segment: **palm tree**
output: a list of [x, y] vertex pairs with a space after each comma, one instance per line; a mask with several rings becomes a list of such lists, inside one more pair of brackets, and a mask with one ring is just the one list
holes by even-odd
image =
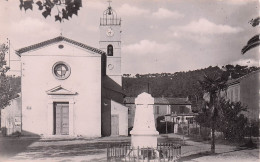
[[[250, 39], [249, 40], [246, 45], [242, 48], [241, 53], [244, 54], [248, 51], [252, 49], [253, 48], [258, 47], [260, 44], [260, 40], [259, 38], [260, 34], [257, 34]], [[258, 17], [256, 18], [249, 21], [249, 23], [253, 26], [251, 27], [255, 27], [259, 25], [260, 21], [260, 17]]]
[[210, 111], [210, 120], [211, 118], [210, 124], [212, 133], [211, 136], [212, 136], [211, 141], [211, 153], [215, 153], [215, 133], [216, 119], [219, 113], [220, 109], [220, 104], [221, 92], [225, 90], [226, 88], [226, 80], [221, 77], [209, 77], [206, 75], [204, 75], [204, 80], [199, 82], [204, 92], [204, 96], [203, 97], [206, 102], [206, 104]]

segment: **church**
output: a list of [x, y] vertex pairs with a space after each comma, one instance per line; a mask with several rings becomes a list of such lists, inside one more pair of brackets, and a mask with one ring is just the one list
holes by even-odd
[[21, 87], [22, 111], [21, 120], [22, 134], [34, 134], [46, 136], [64, 135], [75, 136], [97, 137], [119, 135], [128, 135], [128, 108], [122, 105], [124, 96], [122, 89], [121, 60], [121, 20], [109, 4], [100, 21], [100, 48], [95, 48], [65, 37], [61, 36], [16, 50], [16, 54], [21, 57], [21, 78], [22, 82]]

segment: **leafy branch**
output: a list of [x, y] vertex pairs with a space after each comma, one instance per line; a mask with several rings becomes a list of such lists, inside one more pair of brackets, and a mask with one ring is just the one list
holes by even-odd
[[[38, 0], [35, 4], [37, 5], [39, 10], [42, 11], [42, 14], [44, 18], [48, 18], [46, 17], [51, 16], [52, 10], [55, 6], [59, 14], [55, 15], [55, 21], [57, 21], [62, 22], [64, 19], [69, 20], [70, 17], [71, 19], [73, 15], [78, 15], [78, 12], [82, 6], [82, 0]], [[20, 4], [19, 6], [21, 10], [29, 10], [27, 9], [33, 10], [33, 8], [34, 0], [20, 0]]]
[[10, 68], [6, 66], [6, 62], [5, 57], [7, 50], [8, 52], [9, 47], [5, 44], [1, 44], [0, 47], [0, 74], [1, 76], [5, 75], [5, 74]]
[[6, 63], [5, 56], [8, 51], [9, 47], [5, 44], [1, 44], [0, 47], [0, 109], [3, 108], [8, 105], [10, 100], [11, 100], [13, 95], [13, 91], [10, 88], [10, 83], [8, 79], [5, 74], [10, 68], [6, 66]]

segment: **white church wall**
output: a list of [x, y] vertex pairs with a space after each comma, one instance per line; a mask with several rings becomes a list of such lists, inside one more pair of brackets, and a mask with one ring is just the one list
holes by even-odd
[[[66, 89], [73, 91], [78, 93], [74, 97], [73, 115], [69, 117], [73, 117], [73, 135], [82, 135], [92, 137], [97, 136], [101, 136], [101, 55], [97, 54], [93, 54], [87, 51], [64, 42], [60, 43], [56, 44], [30, 52], [24, 53], [21, 58], [22, 62], [22, 93], [23, 101], [22, 105], [23, 119], [23, 130], [37, 134], [49, 134], [47, 121], [48, 117], [47, 109], [49, 100], [49, 96], [47, 95], [46, 91], [60, 85]], [[68, 64], [71, 69], [71, 74], [66, 80], [59, 80], [55, 78], [52, 72], [53, 65], [58, 61], [62, 61]], [[65, 45], [62, 50], [57, 47], [61, 44]]]

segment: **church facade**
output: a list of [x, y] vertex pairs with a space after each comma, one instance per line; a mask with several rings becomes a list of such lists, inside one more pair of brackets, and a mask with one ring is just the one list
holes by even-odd
[[61, 36], [17, 50], [16, 52], [21, 58], [22, 72], [21, 76], [22, 80], [22, 134], [53, 135], [66, 135], [75, 136], [80, 135], [90, 137], [95, 137], [115, 135], [128, 135], [128, 108], [122, 105], [124, 94], [121, 87], [122, 83], [121, 72], [121, 19], [117, 18], [115, 11], [109, 6], [104, 12], [103, 16], [100, 20], [100, 48], [98, 49], [65, 37]]

